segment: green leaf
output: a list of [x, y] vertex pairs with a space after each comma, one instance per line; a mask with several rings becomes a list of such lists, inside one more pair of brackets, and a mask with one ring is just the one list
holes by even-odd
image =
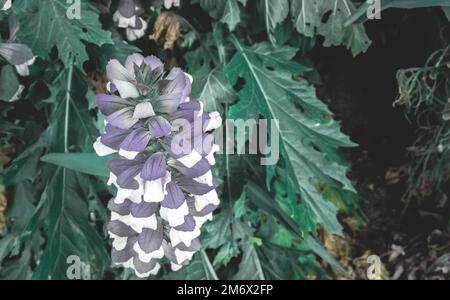
[[230, 31], [234, 31], [237, 25], [240, 21], [240, 11], [238, 3], [239, 1], [245, 7], [247, 0], [200, 0], [200, 4], [204, 10], [208, 12], [213, 18], [218, 19], [223, 23], [228, 25]]
[[240, 218], [241, 217], [245, 214], [246, 210], [245, 203], [246, 198], [245, 189], [241, 196], [238, 200], [234, 202], [233, 209], [234, 215], [236, 218]]
[[59, 166], [83, 173], [96, 176], [107, 177], [109, 176], [108, 162], [113, 157], [109, 156], [100, 157], [95, 153], [51, 153], [42, 157], [41, 161]]
[[9, 65], [6, 65], [1, 68], [0, 75], [0, 100], [7, 102], [13, 102], [19, 99], [23, 86], [21, 87], [13, 66]]
[[231, 259], [239, 255], [239, 249], [235, 246], [233, 242], [229, 241], [228, 241], [220, 247], [218, 252], [217, 253], [214, 258], [213, 265], [216, 266], [221, 266], [219, 265], [227, 266]]
[[300, 231], [298, 225], [287, 213], [283, 211], [275, 200], [271, 198], [269, 194], [266, 192], [254, 182], [249, 182], [245, 187], [246, 194], [248, 198], [253, 204], [262, 209], [281, 222], [287, 228], [301, 237], [302, 235]]
[[203, 265], [206, 279], [211, 280], [218, 280], [218, 277], [207, 255], [205, 251], [201, 249], [200, 254]]
[[84, 62], [88, 60], [88, 56], [85, 45], [82, 41], [90, 42], [99, 46], [106, 44], [112, 44], [111, 33], [103, 30], [99, 19], [99, 15], [96, 9], [87, 1], [80, 1], [80, 19], [69, 19], [66, 14], [71, 4], [67, 4], [66, 1], [56, 0], [37, 1], [33, 0], [19, 0], [14, 2], [13, 7], [14, 12], [18, 15], [21, 26], [17, 35], [18, 40], [30, 46], [34, 54], [46, 59], [54, 46], [57, 46], [59, 58], [68, 66], [72, 55], [75, 59], [75, 65], [81, 69]]
[[239, 269], [238, 273], [233, 276], [233, 280], [265, 280], [265, 276], [262, 267], [260, 259], [256, 250], [256, 246], [251, 241], [247, 240], [242, 245], [243, 256], [239, 265]]
[[266, 27], [267, 34], [270, 42], [275, 45], [276, 44], [276, 40], [274, 36], [274, 32], [277, 25], [283, 22], [287, 17], [289, 13], [289, 4], [288, 0], [279, 0], [275, 1], [271, 0], [261, 0], [257, 2], [259, 10], [264, 18], [264, 20]]
[[[445, 13], [447, 11], [450, 9], [450, 0], [382, 0], [380, 7], [381, 11], [385, 10], [389, 8], [397, 8], [410, 9], [428, 7], [432, 7], [441, 6]], [[346, 26], [350, 25], [357, 22], [363, 22], [367, 20], [367, 11], [370, 6], [370, 3], [362, 3], [360, 7], [346, 20], [345, 25]]]
[[322, 259], [328, 263], [339, 272], [345, 276], [346, 272], [344, 268], [333, 258], [323, 246], [311, 236], [308, 236], [305, 241], [309, 248], [319, 255]]
[[288, 278], [291, 279], [306, 279], [307, 270], [305, 270], [306, 264], [299, 264], [299, 257], [306, 257], [304, 251], [280, 246], [275, 244], [266, 242], [262, 246], [257, 248], [257, 252], [260, 258], [262, 268], [264, 272], [266, 279], [271, 280], [284, 280]]
[[90, 58], [95, 65], [98, 71], [104, 72], [106, 68], [107, 63], [112, 59], [116, 59], [123, 64], [124, 64], [128, 56], [132, 54], [141, 52], [140, 49], [119, 39], [114, 39], [112, 44], [106, 44], [99, 46], [93, 44], [89, 44], [87, 48]]
[[[275, 119], [275, 125], [280, 135], [282, 156], [289, 174], [290, 183], [301, 196], [311, 218], [324, 226], [328, 232], [340, 234], [342, 229], [336, 217], [336, 209], [332, 203], [328, 202], [318, 190], [319, 183], [341, 186], [345, 190], [354, 191], [352, 184], [346, 176], [346, 167], [328, 157], [325, 150], [329, 148], [350, 147], [355, 145], [345, 135], [340, 132], [339, 124], [330, 118], [330, 112], [322, 102], [316, 98], [315, 89], [303, 80], [298, 81], [293, 78], [292, 73], [287, 70], [266, 51], [263, 55], [257, 51], [258, 45], [251, 48], [244, 47], [240, 42], [234, 39], [234, 43], [238, 51], [226, 67], [225, 72], [231, 84], [235, 85], [240, 78], [245, 78], [245, 83], [239, 94], [240, 102], [232, 106], [228, 117], [234, 119], [258, 118], [258, 113], [262, 114], [266, 119]], [[272, 66], [279, 66], [277, 68], [268, 68]], [[297, 105], [303, 108], [298, 110]], [[291, 64], [297, 64], [291, 60]]]
[[450, 21], [450, 7], [442, 7], [444, 13], [449, 21]]
[[[340, 272], [344, 269], [339, 264], [331, 255], [329, 255], [326, 251], [314, 238], [309, 235], [305, 236], [299, 231], [298, 226], [294, 219], [281, 209], [277, 202], [274, 199], [270, 198], [269, 194], [262, 189], [256, 184], [250, 181], [246, 186], [246, 194], [248, 195], [248, 199], [256, 206], [262, 209], [278, 220], [282, 224], [288, 229], [304, 240], [310, 248], [313, 251], [319, 256], [326, 261]], [[301, 220], [305, 222], [307, 220]]]
[[206, 111], [217, 111], [222, 114], [224, 109], [223, 104], [230, 104], [236, 97], [235, 93], [224, 76], [222, 63], [219, 62], [219, 50], [224, 48], [223, 42], [219, 36], [210, 33], [202, 37], [201, 45], [196, 49], [186, 54], [187, 68], [194, 78], [191, 97], [197, 98], [203, 102]]
[[[10, 260], [1, 262], [9, 269], [3, 268], [1, 274], [5, 278], [11, 278], [66, 279], [67, 257], [75, 254], [81, 259], [84, 275], [88, 278], [102, 278], [105, 270], [110, 264], [110, 258], [105, 240], [100, 236], [97, 226], [106, 223], [107, 215], [101, 213], [101, 204], [93, 191], [93, 186], [88, 176], [66, 169], [70, 167], [88, 172], [100, 173], [100, 169], [90, 160], [93, 155], [83, 156], [87, 153], [68, 153], [62, 157], [60, 152], [65, 150], [82, 151], [92, 151], [92, 143], [98, 132], [95, 128], [91, 113], [88, 109], [88, 103], [86, 99], [87, 85], [81, 71], [76, 68], [61, 69], [57, 66], [55, 70], [48, 68], [42, 78], [48, 86], [51, 96], [45, 101], [48, 114], [47, 127], [44, 131], [37, 129], [37, 139], [29, 134], [22, 139], [30, 144], [11, 164], [7, 171], [8, 184], [15, 189], [14, 201], [6, 214], [16, 220], [7, 230], [13, 230], [18, 237], [11, 255], [20, 258], [10, 265]], [[55, 153], [44, 158], [43, 160], [67, 167], [63, 168], [40, 162], [40, 155], [47, 152]], [[32, 128], [25, 127], [25, 132], [36, 130], [36, 122]], [[35, 203], [36, 198], [39, 202]]]
[[[356, 24], [349, 26], [345, 26], [346, 20], [356, 12], [354, 4], [349, 0], [291, 0], [291, 13], [293, 17], [294, 24], [298, 32], [303, 34], [308, 37], [312, 37], [317, 34], [324, 36], [324, 47], [344, 45], [351, 50], [354, 56], [366, 51], [371, 43], [362, 24]], [[327, 19], [323, 22], [326, 15]]]
[[199, 79], [199, 84], [201, 88], [198, 95], [198, 99], [204, 103], [205, 109], [207, 111], [223, 111], [223, 107], [221, 105], [225, 103], [230, 103], [235, 97], [235, 92], [229, 84], [225, 77], [222, 69], [219, 67], [214, 69], [209, 72], [204, 76]]
[[51, 189], [47, 195], [47, 200], [49, 205], [48, 218], [48, 241], [37, 267], [33, 274], [33, 279], [66, 279], [68, 265], [67, 258], [72, 255], [78, 256], [84, 267], [89, 266], [89, 269], [84, 269], [83, 272], [89, 278], [101, 278], [105, 268], [109, 266], [110, 262], [109, 255], [106, 250], [102, 239], [97, 232], [93, 224], [90, 224], [87, 218], [89, 212], [87, 203], [88, 195], [88, 179], [84, 176], [68, 170], [59, 168], [55, 173], [49, 183]]

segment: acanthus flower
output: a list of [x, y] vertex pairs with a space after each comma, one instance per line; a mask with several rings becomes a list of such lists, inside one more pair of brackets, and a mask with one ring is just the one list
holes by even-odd
[[147, 22], [141, 17], [140, 9], [141, 7], [139, 2], [135, 0], [120, 0], [118, 6], [117, 10], [113, 16], [113, 20], [119, 28], [123, 28], [126, 29], [126, 34], [128, 41], [134, 41], [144, 36], [148, 26]]
[[153, 56], [145, 57], [138, 54], [129, 56], [124, 66], [116, 60], [112, 60], [107, 64], [108, 89], [110, 93], [97, 95], [97, 104], [101, 113], [105, 115], [105, 131], [93, 145], [98, 155], [120, 154], [109, 162], [110, 176], [108, 183], [117, 187], [117, 193], [107, 206], [111, 211], [111, 221], [108, 227], [112, 242], [112, 258], [116, 264], [133, 269], [138, 277], [145, 277], [157, 273], [161, 266], [161, 258], [166, 257], [170, 262], [172, 270], [177, 270], [190, 261], [192, 257], [202, 246], [199, 239], [202, 225], [207, 221], [212, 219], [212, 214], [219, 204], [219, 199], [216, 191], [217, 183], [212, 174], [211, 167], [214, 163], [214, 152], [218, 151], [218, 146], [214, 144], [212, 132], [221, 125], [221, 117], [217, 112], [208, 113], [204, 111], [202, 103], [189, 98], [191, 87], [192, 77], [176, 67], [165, 73], [162, 61]]

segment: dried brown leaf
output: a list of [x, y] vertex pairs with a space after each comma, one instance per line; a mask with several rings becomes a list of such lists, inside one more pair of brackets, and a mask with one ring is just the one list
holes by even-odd
[[180, 27], [180, 23], [178, 17], [172, 13], [168, 13], [164, 12], [159, 15], [154, 23], [153, 34], [149, 36], [150, 40], [154, 40], [157, 44], [164, 44], [164, 50], [173, 50], [174, 45], [181, 36]]

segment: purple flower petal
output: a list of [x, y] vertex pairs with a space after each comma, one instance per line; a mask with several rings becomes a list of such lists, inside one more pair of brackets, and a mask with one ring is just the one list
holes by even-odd
[[149, 130], [151, 134], [152, 138], [160, 138], [167, 135], [171, 133], [171, 125], [164, 117], [158, 116], [153, 117], [149, 122]]
[[125, 67], [121, 65], [119, 61], [115, 59], [109, 61], [106, 68], [107, 70], [107, 76], [109, 80], [113, 83], [122, 98], [135, 98], [139, 96], [139, 92], [134, 84], [135, 78], [134, 74], [129, 72]]
[[117, 183], [121, 188], [128, 189], [139, 189], [139, 184], [134, 178], [139, 174], [142, 169], [144, 162], [143, 156], [138, 156], [136, 159], [132, 160], [121, 158], [115, 158], [109, 162], [109, 167], [112, 172], [117, 176]]
[[116, 220], [117, 221], [112, 221], [108, 223], [108, 231], [120, 237], [124, 237], [133, 236], [137, 234], [131, 227], [127, 225], [120, 221]]
[[153, 70], [154, 70], [163, 66], [163, 64], [160, 59], [155, 56], [148, 56], [144, 58], [144, 63], [148, 66]]
[[128, 129], [135, 125], [138, 121], [138, 119], [134, 119], [133, 116], [133, 107], [128, 107], [120, 110], [106, 117], [106, 121], [112, 125], [121, 129]]
[[192, 178], [194, 178], [200, 176], [204, 174], [210, 170], [210, 166], [208, 161], [204, 158], [202, 158], [199, 162], [192, 167], [188, 168], [181, 163], [177, 161], [174, 162], [173, 165], [177, 170], [187, 177]]
[[191, 245], [189, 247], [187, 246], [183, 243], [180, 243], [175, 247], [183, 251], [199, 251], [201, 248], [201, 244], [199, 239], [197, 238], [191, 241]]
[[144, 165], [141, 173], [141, 177], [146, 180], [150, 181], [158, 179], [164, 177], [166, 174], [166, 167], [164, 155], [161, 153], [155, 153], [149, 158], [147, 160]]
[[134, 68], [135, 66], [140, 67], [144, 61], [144, 57], [141, 54], [137, 53], [129, 56], [128, 57], [125, 63], [125, 67], [128, 72], [132, 74], [134, 73]]
[[101, 93], [96, 96], [96, 103], [102, 113], [106, 116], [108, 116], [121, 109], [129, 107], [133, 105], [130, 101], [126, 100], [114, 95], [109, 95]]
[[160, 94], [158, 98], [155, 103], [155, 111], [171, 114], [171, 113], [175, 112], [180, 104], [185, 101], [191, 90], [190, 81], [181, 69], [177, 68], [173, 68], [169, 74], [165, 79], [160, 81]]
[[184, 223], [178, 226], [174, 227], [176, 230], [181, 231], [192, 231], [195, 229], [196, 223], [194, 219], [191, 215], [186, 215], [184, 218]]
[[106, 67], [106, 71], [107, 77], [114, 85], [116, 80], [117, 81], [126, 81], [133, 82], [135, 78], [134, 74], [129, 72], [128, 71], [125, 67], [121, 65], [119, 61], [115, 59], [109, 61]]
[[138, 204], [136, 203], [131, 203], [129, 206], [129, 210], [134, 217], [139, 218], [149, 217], [155, 213], [159, 208], [158, 204], [156, 203], [152, 203], [142, 202]]
[[101, 143], [117, 151], [119, 151], [120, 147], [120, 145], [126, 137], [130, 134], [132, 130], [130, 129], [122, 129], [115, 127], [110, 124], [107, 124], [105, 129], [105, 133], [101, 135], [101, 140], [100, 138]]
[[213, 185], [211, 186], [204, 184], [198, 182], [192, 179], [185, 176], [179, 176], [177, 179], [180, 188], [184, 191], [190, 194], [197, 195], [203, 195], [213, 190], [218, 186], [218, 182], [214, 179], [213, 181]]
[[177, 91], [181, 89], [181, 94], [180, 103], [183, 103], [189, 95], [191, 91], [191, 83], [188, 77], [180, 68], [172, 68], [168, 75], [166, 76], [166, 80], [173, 80], [171, 81], [177, 85], [173, 87]]
[[163, 239], [163, 232], [161, 224], [156, 230], [148, 229], [147, 228], [143, 229], [142, 233], [138, 236], [138, 243], [140, 247], [144, 252], [149, 253], [159, 249], [161, 247]]
[[140, 128], [133, 130], [125, 139], [122, 143], [121, 142], [120, 148], [125, 150], [128, 151], [132, 151], [141, 153], [145, 150], [150, 140], [151, 136], [150, 137], [150, 132], [142, 128]]
[[148, 273], [155, 269], [155, 268], [157, 265], [158, 260], [156, 259], [151, 259], [150, 262], [144, 262], [140, 260], [138, 256], [135, 256], [133, 259], [133, 264], [137, 272], [144, 274]]
[[135, 244], [137, 238], [135, 237], [129, 237], [125, 248], [119, 251], [113, 248], [112, 249], [111, 255], [112, 259], [115, 263], [124, 263], [128, 261], [136, 255], [136, 253], [133, 249], [133, 245]]
[[172, 181], [167, 184], [166, 189], [167, 189], [167, 193], [162, 202], [161, 203], [162, 206], [171, 209], [176, 209], [180, 207], [185, 201], [185, 199], [184, 195], [182, 191], [175, 182]]
[[130, 206], [132, 203], [130, 200], [126, 199], [123, 203], [119, 204], [115, 203], [113, 198], [108, 202], [108, 204], [107, 208], [113, 212], [117, 213], [122, 216], [127, 215], [130, 213]]

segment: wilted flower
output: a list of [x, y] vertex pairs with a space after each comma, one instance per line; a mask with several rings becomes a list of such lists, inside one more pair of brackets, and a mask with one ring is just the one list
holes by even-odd
[[148, 26], [147, 22], [139, 16], [140, 14], [140, 7], [136, 0], [120, 0], [119, 2], [117, 11], [113, 14], [113, 20], [119, 28], [126, 28], [126, 34], [128, 41], [134, 41], [140, 38], [145, 35], [145, 31], [147, 30]]
[[111, 211], [111, 221], [108, 227], [113, 243], [112, 256], [115, 263], [135, 270], [137, 276], [144, 277], [157, 273], [160, 267], [160, 260], [165, 256], [171, 263], [172, 270], [177, 270], [189, 262], [193, 255], [201, 246], [199, 239], [200, 229], [204, 222], [212, 218], [212, 213], [219, 203], [218, 195], [215, 190], [217, 183], [214, 179], [210, 167], [214, 163], [214, 152], [218, 151], [218, 146], [213, 143], [212, 131], [222, 125], [219, 113], [205, 113], [201, 102], [189, 99], [192, 77], [176, 67], [166, 73], [160, 60], [154, 56], [144, 57], [138, 54], [129, 56], [124, 67], [116, 60], [111, 60], [107, 66], [108, 88], [110, 94], [97, 94], [97, 104], [106, 121], [105, 133], [98, 138], [94, 145], [96, 151], [100, 156], [118, 152], [119, 156], [109, 162], [110, 174], [109, 183], [117, 186], [117, 193], [108, 206]]
[[12, 4], [12, 0], [6, 0], [3, 4], [3, 5], [0, 9], [0, 11], [5, 11], [11, 8]]

